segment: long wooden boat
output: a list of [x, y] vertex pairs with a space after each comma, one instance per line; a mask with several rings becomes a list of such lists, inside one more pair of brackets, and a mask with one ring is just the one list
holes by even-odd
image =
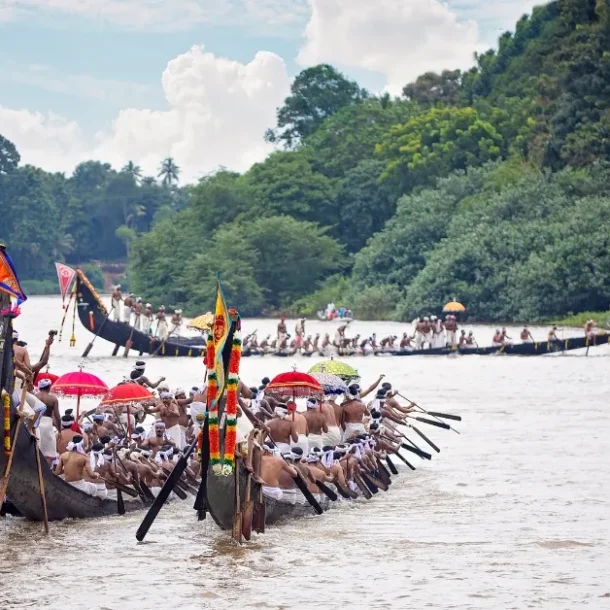
[[[610, 344], [610, 333], [600, 333], [590, 338], [584, 337], [574, 337], [561, 340], [556, 340], [539, 342], [508, 344], [500, 346], [473, 347], [469, 348], [451, 347], [405, 350], [377, 350], [364, 354], [333, 348], [334, 354], [341, 356], [388, 356], [396, 357], [419, 356], [446, 356], [454, 354], [465, 355], [502, 355], [535, 356], [570, 351], [603, 345]], [[298, 350], [285, 350], [279, 353], [271, 352], [264, 354], [260, 351], [253, 351], [246, 348], [242, 357], [257, 356], [289, 357], [298, 355]], [[307, 357], [325, 354], [308, 352], [299, 355]]]
[[85, 328], [104, 339], [120, 347], [124, 347], [131, 340], [131, 350], [137, 353], [176, 357], [197, 357], [202, 358], [205, 353], [205, 340], [201, 338], [170, 338], [164, 342], [144, 332], [135, 329], [127, 323], [111, 320], [107, 309], [100, 297], [82, 270], [78, 270], [76, 280], [76, 293], [79, 319]]

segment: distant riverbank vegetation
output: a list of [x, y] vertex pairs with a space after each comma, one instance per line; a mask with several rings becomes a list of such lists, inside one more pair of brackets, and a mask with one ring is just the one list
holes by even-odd
[[401, 97], [374, 96], [327, 64], [308, 68], [295, 77], [291, 94], [277, 113], [277, 124], [264, 135], [278, 150], [242, 175], [221, 168], [192, 186], [179, 187], [179, 168], [169, 158], [155, 177], [144, 177], [132, 162], [119, 171], [97, 162], [83, 162], [70, 178], [19, 165], [18, 155], [7, 140], [0, 140], [0, 189], [0, 211], [9, 224], [0, 230], [24, 278], [42, 280], [51, 278], [53, 260], [76, 262], [127, 257], [130, 287], [151, 303], [182, 307], [189, 315], [211, 309], [216, 274], [220, 271], [228, 301], [248, 316], [267, 311], [312, 316], [329, 302], [350, 307], [358, 318], [410, 320], [421, 313], [438, 313], [443, 304], [454, 297], [468, 306], [468, 316], [481, 321], [546, 320], [580, 312], [607, 310], [610, 298], [610, 0], [560, 0], [536, 8], [500, 37], [497, 49], [478, 54], [472, 70], [425, 74], [405, 86]]

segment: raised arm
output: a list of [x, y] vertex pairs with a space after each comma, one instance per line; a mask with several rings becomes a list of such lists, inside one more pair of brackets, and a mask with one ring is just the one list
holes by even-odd
[[361, 392], [360, 397], [363, 398], [365, 397], [376, 389], [381, 382], [385, 376], [384, 374], [381, 374], [374, 384], [373, 384], [367, 389], [363, 392]]

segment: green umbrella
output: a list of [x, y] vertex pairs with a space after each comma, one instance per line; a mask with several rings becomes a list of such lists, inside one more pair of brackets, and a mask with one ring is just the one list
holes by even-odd
[[347, 383], [360, 379], [360, 375], [356, 369], [342, 362], [331, 359], [331, 360], [320, 362], [316, 364], [308, 371], [310, 374], [315, 373], [329, 373], [337, 376]]

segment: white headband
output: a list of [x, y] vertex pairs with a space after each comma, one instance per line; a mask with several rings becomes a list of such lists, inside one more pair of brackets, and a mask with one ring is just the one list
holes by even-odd
[[38, 384], [38, 388], [42, 390], [43, 389], [45, 389], [51, 386], [52, 384], [51, 380], [49, 379], [42, 379]]

